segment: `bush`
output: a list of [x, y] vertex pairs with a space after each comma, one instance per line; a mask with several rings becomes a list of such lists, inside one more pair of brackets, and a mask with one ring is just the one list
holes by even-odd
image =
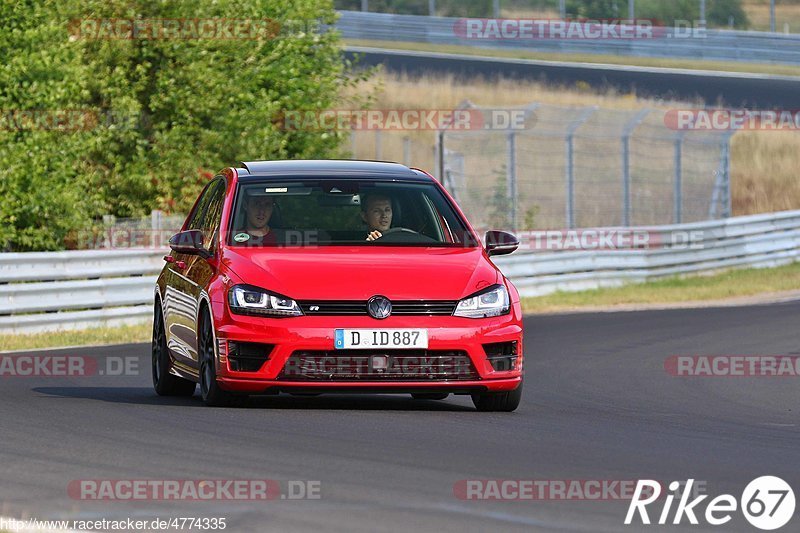
[[[46, 3], [26, 0], [17, 3], [3, 2], [0, 11], [0, 53], [6, 60], [0, 67], [0, 109], [91, 110], [101, 118], [101, 125], [81, 131], [42, 131], [34, 129], [0, 132], [0, 162], [7, 174], [0, 183], [0, 248], [18, 250], [59, 249], [67, 232], [89, 226], [99, 215], [138, 216], [158, 207], [168, 212], [186, 212], [213, 171], [242, 160], [265, 159], [320, 158], [338, 155], [341, 137], [337, 132], [285, 130], [279, 118], [288, 110], [320, 111], [335, 106], [344, 87], [350, 85], [336, 32], [301, 31], [318, 23], [333, 24], [335, 17], [332, 0], [222, 0], [154, 2], [147, 0], [66, 0]], [[78, 35], [69, 21], [103, 18], [118, 19], [173, 19], [184, 18], [273, 19], [287, 28], [274, 38], [245, 40], [171, 39], [96, 39]]]

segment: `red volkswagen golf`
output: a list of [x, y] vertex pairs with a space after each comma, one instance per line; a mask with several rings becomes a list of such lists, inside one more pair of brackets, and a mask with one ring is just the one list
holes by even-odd
[[236, 405], [249, 395], [334, 393], [409, 393], [416, 399], [441, 400], [452, 394], [469, 394], [480, 411], [514, 411], [522, 394], [522, 318], [518, 292], [488, 257], [513, 252], [519, 244], [513, 235], [497, 231], [487, 232], [485, 248], [447, 191], [428, 174], [393, 163], [345, 161], [280, 161], [243, 163], [242, 168], [225, 168], [202, 192], [179, 233], [170, 239], [171, 251], [156, 284], [151, 370], [158, 395], [192, 395], [198, 382], [206, 405]]

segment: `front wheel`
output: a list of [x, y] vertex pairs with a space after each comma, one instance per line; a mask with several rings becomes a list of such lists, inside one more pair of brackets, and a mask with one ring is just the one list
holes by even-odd
[[523, 388], [523, 382], [521, 381], [518, 387], [514, 391], [495, 392], [476, 394], [472, 394], [472, 400], [477, 410], [483, 412], [511, 412], [517, 409], [521, 400]]
[[200, 327], [199, 349], [200, 367], [200, 386], [202, 399], [207, 406], [215, 407], [238, 406], [243, 404], [248, 397], [235, 395], [221, 389], [217, 381], [215, 352], [211, 321], [207, 316], [203, 316]]
[[156, 393], [162, 396], [192, 396], [196, 388], [196, 383], [181, 378], [170, 373], [171, 364], [166, 339], [163, 314], [157, 301], [155, 308], [152, 337], [152, 356], [151, 361], [153, 385]]

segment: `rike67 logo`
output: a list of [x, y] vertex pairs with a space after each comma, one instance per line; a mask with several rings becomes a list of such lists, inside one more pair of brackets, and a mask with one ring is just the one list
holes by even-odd
[[[688, 480], [681, 494], [676, 494], [682, 484], [677, 481], [670, 482], [669, 489], [672, 493], [666, 496], [657, 524], [662, 525], [668, 524], [672, 510], [672, 505], [677, 496], [679, 500], [670, 524], [679, 525], [685, 516], [689, 523], [695, 525], [699, 524], [698, 515], [704, 518], [708, 524], [716, 526], [723, 525], [731, 521], [739, 506], [747, 521], [759, 530], [775, 530], [787, 524], [791, 519], [795, 510], [795, 495], [788, 483], [778, 477], [764, 476], [751, 481], [744, 490], [739, 501], [732, 495], [724, 493], [707, 502], [704, 513], [700, 513], [700, 505], [709, 495], [700, 495], [691, 500], [693, 479]], [[624, 523], [628, 525], [632, 524], [637, 514], [642, 524], [652, 524], [647, 507], [657, 501], [661, 495], [661, 484], [653, 480], [638, 480]]]

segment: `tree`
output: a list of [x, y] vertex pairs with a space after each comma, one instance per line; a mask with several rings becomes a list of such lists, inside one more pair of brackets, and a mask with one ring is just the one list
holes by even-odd
[[[19, 250], [59, 248], [67, 231], [84, 227], [99, 215], [138, 216], [158, 207], [169, 212], [186, 212], [213, 171], [242, 160], [327, 157], [338, 155], [342, 136], [336, 131], [302, 131], [285, 128], [281, 118], [287, 110], [319, 111], [336, 106], [344, 89], [359, 79], [349, 77], [336, 31], [320, 31], [320, 24], [334, 24], [333, 0], [222, 0], [154, 2], [147, 0], [68, 0], [44, 3], [29, 0], [16, 4], [2, 3], [0, 50], [8, 60], [0, 68], [0, 109], [89, 109], [99, 118], [98, 124], [83, 131], [1, 131], [0, 161], [14, 177], [4, 180], [1, 218], [4, 247]], [[275, 30], [251, 39], [194, 38], [190, 32], [171, 39], [107, 39], [91, 19], [176, 20], [183, 19], [276, 21]], [[37, 217], [56, 212], [45, 222], [37, 222]]]

